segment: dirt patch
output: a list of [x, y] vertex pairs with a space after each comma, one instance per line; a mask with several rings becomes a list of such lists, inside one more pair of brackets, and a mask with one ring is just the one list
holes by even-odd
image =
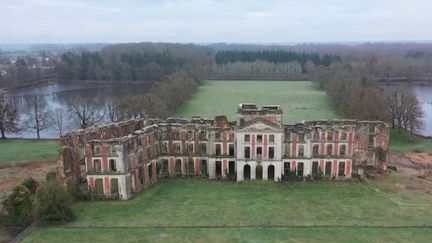
[[405, 153], [404, 156], [411, 161], [416, 165], [421, 166], [425, 168], [429, 168], [432, 169], [432, 154], [426, 153]]
[[51, 171], [56, 171], [57, 164], [56, 160], [51, 160], [47, 161], [31, 161], [22, 163], [4, 164], [0, 166], [0, 193], [3, 194], [8, 191], [9, 191], [14, 187], [18, 185], [25, 179], [31, 177], [40, 182], [44, 180], [47, 173]]
[[427, 153], [407, 153], [405, 154], [390, 154], [388, 164], [396, 167], [399, 175], [399, 181], [393, 184], [393, 188], [399, 191], [412, 190], [420, 191], [428, 195], [432, 195], [432, 155]]

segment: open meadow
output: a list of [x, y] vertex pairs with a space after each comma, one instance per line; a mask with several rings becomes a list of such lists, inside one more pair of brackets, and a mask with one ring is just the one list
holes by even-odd
[[[348, 239], [353, 242], [362, 242], [368, 238], [368, 242], [398, 241], [409, 242], [424, 241], [432, 236], [432, 229], [422, 226], [432, 226], [432, 206], [429, 202], [432, 198], [420, 190], [398, 190], [394, 188], [395, 183], [405, 183], [406, 178], [396, 173], [387, 178], [367, 183], [336, 181], [286, 183], [277, 184], [270, 182], [259, 181], [242, 183], [188, 179], [165, 179], [129, 201], [106, 201], [77, 203], [73, 208], [77, 216], [76, 221], [62, 226], [37, 229], [26, 238], [25, 242], [49, 242], [94, 241], [98, 242], [141, 241], [157, 241], [170, 242], [189, 241], [193, 242], [250, 241], [298, 241], [317, 242], [328, 241], [344, 242]], [[416, 185], [421, 185], [420, 178]]]
[[16, 162], [31, 161], [44, 160], [56, 158], [58, 151], [58, 140], [45, 140], [23, 139], [7, 139], [5, 140], [0, 140], [0, 164], [3, 164]]
[[206, 81], [199, 89], [197, 93], [180, 109], [179, 115], [190, 118], [191, 116], [198, 115], [212, 119], [216, 115], [227, 115], [230, 120], [235, 120], [238, 104], [243, 103], [255, 103], [259, 106], [273, 104], [277, 104], [282, 105], [284, 123], [293, 123], [305, 120], [341, 118], [332, 108], [330, 99], [325, 92], [321, 90], [311, 82], [305, 81]]

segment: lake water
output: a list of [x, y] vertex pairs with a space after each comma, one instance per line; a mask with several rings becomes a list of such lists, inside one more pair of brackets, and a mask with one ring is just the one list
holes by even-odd
[[[5, 96], [12, 101], [21, 113], [23, 113], [22, 117], [25, 118], [25, 109], [31, 97], [38, 95], [44, 98], [50, 109], [62, 108], [66, 111], [70, 109], [70, 105], [74, 100], [79, 99], [93, 98], [102, 103], [107, 103], [110, 101], [118, 99], [127, 95], [139, 95], [144, 94], [151, 89], [152, 84], [147, 83], [143, 84], [125, 84], [121, 85], [107, 84], [56, 84], [12, 92]], [[422, 119], [424, 127], [419, 133], [425, 136], [432, 136], [432, 86], [411, 86], [414, 92], [420, 101], [424, 114]], [[35, 131], [29, 130], [25, 130], [17, 134], [7, 134], [8, 137], [33, 138], [37, 137]], [[41, 132], [41, 138], [57, 138], [59, 133], [54, 129], [49, 129]]]
[[412, 88], [418, 99], [421, 105], [423, 110], [424, 116], [422, 119], [423, 123], [423, 129], [419, 133], [425, 136], [432, 136], [432, 86], [412, 86]]
[[[144, 83], [142, 84], [124, 84], [120, 85], [114, 84], [56, 84], [34, 88], [25, 89], [13, 92], [7, 93], [5, 97], [15, 104], [15, 105], [22, 115], [21, 116], [23, 121], [26, 116], [26, 108], [31, 98], [37, 95], [43, 98], [46, 102], [48, 108], [52, 110], [58, 108], [62, 108], [67, 111], [69, 110], [72, 102], [78, 99], [82, 99], [93, 98], [103, 104], [118, 99], [127, 95], [140, 95], [144, 94], [150, 90], [153, 84], [148, 83]], [[36, 138], [36, 132], [28, 129], [16, 134], [7, 134], [8, 137], [31, 138]], [[57, 138], [59, 135], [55, 129], [48, 129], [41, 132], [41, 138]]]

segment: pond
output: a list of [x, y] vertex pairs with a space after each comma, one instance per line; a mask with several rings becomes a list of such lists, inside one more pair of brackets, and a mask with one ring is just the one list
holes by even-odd
[[[32, 88], [24, 89], [17, 91], [7, 93], [6, 98], [15, 105], [20, 113], [22, 127], [25, 127], [26, 111], [31, 99], [36, 96], [42, 97], [43, 100], [49, 110], [54, 110], [61, 107], [65, 112], [69, 111], [72, 103], [77, 100], [90, 98], [96, 100], [101, 104], [105, 104], [128, 95], [141, 95], [146, 93], [151, 89], [152, 85], [151, 83], [134, 84], [94, 84], [86, 83], [72, 84], [69, 83], [65, 84], [55, 84]], [[19, 133], [13, 134], [7, 134], [8, 137], [23, 138], [36, 138], [36, 131], [29, 129], [25, 129]], [[55, 128], [51, 128], [41, 132], [41, 138], [58, 138], [59, 135]], [[105, 108], [101, 107], [101, 112]]]
[[423, 127], [419, 132], [421, 135], [426, 136], [432, 136], [432, 86], [419, 86], [415, 85], [417, 86], [411, 86], [419, 101], [423, 110], [424, 115], [422, 119], [423, 123]]

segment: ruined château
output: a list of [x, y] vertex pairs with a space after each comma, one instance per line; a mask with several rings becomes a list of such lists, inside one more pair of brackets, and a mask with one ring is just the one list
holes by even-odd
[[190, 120], [181, 118], [155, 119], [145, 119], [133, 120], [69, 132], [61, 136], [61, 146], [59, 159], [58, 176], [67, 184], [72, 185], [86, 179], [90, 191], [98, 198], [128, 199], [135, 193], [155, 182], [158, 178], [173, 177], [200, 177], [212, 179], [231, 179], [236, 181], [253, 180], [263, 180], [284, 181], [294, 174], [300, 178], [320, 176], [339, 179], [349, 178], [353, 175], [363, 176], [365, 172], [385, 169], [389, 142], [389, 128], [384, 122], [374, 121], [342, 120], [328, 120], [306, 121], [292, 125], [282, 125], [282, 108], [276, 104], [259, 108], [254, 104], [239, 104], [236, 121], [228, 121], [226, 116], [216, 116], [213, 120], [195, 117]]

